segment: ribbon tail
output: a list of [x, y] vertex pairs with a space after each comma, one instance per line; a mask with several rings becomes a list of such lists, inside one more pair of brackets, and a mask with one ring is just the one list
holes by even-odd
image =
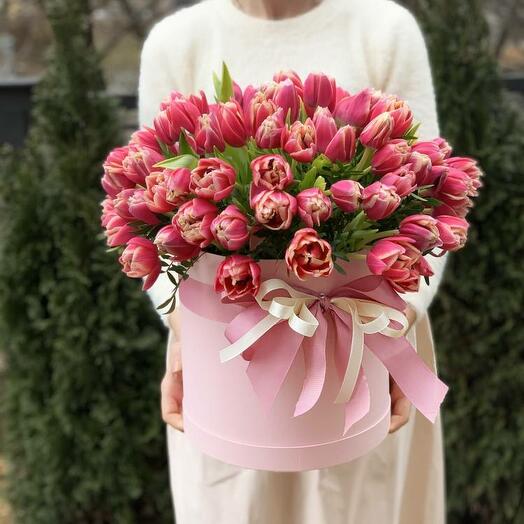
[[448, 390], [447, 386], [432, 372], [405, 337], [395, 338], [388, 337], [378, 333], [366, 335], [366, 345], [383, 363], [392, 377], [406, 396], [419, 411], [429, 420], [434, 423], [439, 411], [440, 406]]
[[312, 307], [312, 313], [319, 319], [319, 324], [313, 337], [303, 337], [302, 345], [305, 367], [305, 376], [301, 393], [297, 402], [294, 413], [295, 417], [303, 414], [312, 409], [319, 399], [324, 386], [326, 371], [326, 351], [327, 329], [327, 323], [323, 314], [318, 314], [319, 306]]
[[362, 367], [359, 372], [357, 380], [353, 394], [351, 398], [345, 405], [345, 416], [343, 437], [345, 436], [349, 429], [356, 423], [369, 413], [371, 403], [370, 398], [370, 392], [368, 382], [363, 371]]
[[253, 354], [246, 371], [254, 391], [267, 411], [271, 407], [295, 359], [304, 337], [290, 329], [287, 323], [279, 323], [256, 343], [256, 350]]
[[[362, 363], [364, 344], [364, 335], [355, 320], [354, 315], [351, 315], [351, 325], [352, 333], [349, 348], [349, 355], [346, 368], [340, 389], [334, 403], [345, 403], [349, 401], [354, 390]], [[346, 318], [344, 319], [338, 311], [335, 310], [336, 316], [335, 322], [347, 322], [348, 313], [342, 314]], [[348, 344], [348, 341], [341, 340], [340, 343]]]

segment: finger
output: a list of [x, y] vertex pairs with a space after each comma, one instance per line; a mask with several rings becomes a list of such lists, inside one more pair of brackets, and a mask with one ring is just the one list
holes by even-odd
[[401, 397], [392, 403], [391, 416], [390, 427], [389, 432], [392, 433], [396, 431], [406, 424], [409, 421], [411, 405], [410, 401], [405, 397]]
[[183, 422], [182, 407], [183, 389], [182, 372], [170, 373], [169, 371], [164, 377], [161, 383], [161, 409], [163, 421], [179, 430], [183, 431]]
[[178, 413], [172, 413], [164, 416], [163, 417], [164, 422], [169, 425], [175, 429], [176, 429], [183, 432], [184, 431], [183, 420], [183, 415]]

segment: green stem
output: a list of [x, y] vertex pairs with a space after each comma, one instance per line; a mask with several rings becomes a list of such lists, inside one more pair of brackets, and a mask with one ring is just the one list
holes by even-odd
[[363, 171], [369, 167], [375, 150], [372, 148], [367, 147], [364, 151], [361, 159], [355, 168], [356, 171]]

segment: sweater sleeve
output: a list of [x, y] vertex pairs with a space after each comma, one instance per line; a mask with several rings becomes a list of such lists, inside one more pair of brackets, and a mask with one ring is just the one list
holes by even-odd
[[[141, 53], [138, 92], [138, 110], [140, 126], [152, 126], [155, 117], [159, 110], [160, 104], [176, 86], [171, 77], [168, 67], [168, 62], [165, 58], [168, 43], [165, 39], [167, 19], [164, 19], [153, 27], [143, 45]], [[156, 282], [147, 292], [155, 308], [165, 301], [171, 295], [173, 287], [165, 273], [161, 273]], [[157, 310], [164, 324], [168, 327], [167, 316]]]
[[[396, 12], [392, 28], [392, 38], [389, 42], [389, 53], [386, 49], [383, 56], [388, 56], [390, 61], [385, 67], [386, 77], [383, 81], [384, 92], [395, 94], [407, 101], [414, 114], [415, 121], [420, 122], [419, 135], [420, 140], [430, 140], [440, 135], [436, 104], [436, 100], [431, 69], [425, 41], [420, 28], [414, 16], [406, 9], [395, 4]], [[425, 256], [434, 273], [427, 285], [422, 278], [419, 291], [407, 293], [403, 298], [415, 309], [418, 319], [426, 313], [436, 294], [443, 276], [448, 257], [447, 253], [443, 257]]]

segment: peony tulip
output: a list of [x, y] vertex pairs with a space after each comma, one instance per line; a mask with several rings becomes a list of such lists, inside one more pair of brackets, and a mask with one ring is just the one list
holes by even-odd
[[123, 267], [123, 271], [128, 277], [135, 278], [145, 278], [142, 289], [145, 291], [151, 287], [157, 279], [161, 271], [161, 266], [157, 249], [153, 242], [143, 237], [134, 237], [130, 239], [119, 260]]
[[131, 136], [129, 143], [138, 146], [139, 148], [146, 147], [154, 150], [161, 155], [163, 153], [161, 149], [158, 141], [158, 137], [154, 129], [147, 126], [143, 126], [142, 128], [134, 132]]
[[413, 113], [405, 101], [400, 99], [397, 97], [391, 97], [387, 110], [391, 115], [393, 119], [393, 128], [391, 136], [394, 138], [402, 138], [412, 125], [413, 121]]
[[360, 208], [362, 200], [362, 195], [363, 187], [356, 181], [347, 179], [349, 180], [341, 180], [332, 184], [330, 188], [332, 199], [341, 210], [348, 213], [352, 213], [356, 211]]
[[354, 157], [356, 149], [356, 142], [355, 129], [351, 126], [347, 125], [342, 127], [338, 130], [325, 149], [325, 155], [333, 162], [349, 162]]
[[262, 191], [252, 200], [251, 204], [254, 209], [256, 220], [267, 228], [274, 230], [281, 230], [289, 228], [293, 219], [297, 212], [297, 203], [296, 198], [286, 192], [270, 190], [272, 191]]
[[417, 184], [419, 187], [433, 184], [440, 174], [438, 171], [438, 166], [435, 166], [436, 170], [433, 170], [431, 160], [428, 155], [416, 151], [409, 154], [408, 162], [411, 166], [411, 170], [415, 173]]
[[407, 141], [400, 139], [393, 139], [378, 150], [373, 156], [371, 165], [374, 173], [382, 175], [397, 169], [407, 162], [411, 149]]
[[444, 251], [456, 251], [462, 248], [466, 243], [469, 225], [465, 219], [457, 216], [443, 215], [438, 216], [436, 221], [441, 241], [441, 246]]
[[441, 150], [438, 143], [434, 141], [422, 141], [416, 143], [412, 145], [412, 151], [426, 155], [429, 157], [433, 166], [442, 165], [445, 159], [445, 151]]
[[363, 130], [359, 137], [360, 142], [365, 146], [375, 149], [379, 149], [385, 145], [389, 141], [392, 134], [394, 123], [391, 114], [386, 112], [379, 115], [369, 122]]
[[191, 174], [189, 187], [198, 197], [216, 201], [222, 200], [227, 197], [233, 192], [236, 180], [236, 173], [233, 167], [226, 162], [218, 158], [201, 158], [198, 162], [197, 167], [192, 170]]
[[248, 219], [235, 205], [229, 205], [214, 219], [211, 225], [211, 231], [215, 239], [220, 246], [230, 251], [235, 251], [241, 248], [249, 240]]
[[433, 273], [428, 263], [422, 256], [420, 251], [415, 245], [415, 241], [411, 238], [402, 235], [398, 235], [379, 240], [372, 246], [367, 255], [367, 264], [372, 274], [383, 276], [397, 292], [418, 291], [420, 280], [420, 276], [431, 276]]
[[135, 236], [133, 228], [129, 225], [127, 221], [122, 218], [115, 213], [112, 213], [106, 217], [105, 226], [105, 234], [107, 241], [107, 245], [110, 247], [114, 247], [124, 245], [132, 238]]
[[303, 222], [309, 227], [318, 226], [330, 218], [332, 211], [332, 205], [330, 200], [321, 189], [314, 187], [301, 191], [296, 197], [298, 208], [298, 213]]
[[106, 193], [112, 197], [114, 197], [123, 189], [135, 187], [135, 182], [130, 179], [126, 174], [124, 166], [124, 162], [129, 152], [129, 146], [124, 147], [114, 148], [109, 154], [103, 164], [104, 174], [101, 181], [101, 184]]
[[196, 245], [186, 242], [182, 236], [179, 230], [176, 226], [169, 224], [160, 229], [157, 233], [154, 242], [161, 254], [170, 254], [176, 261], [183, 261], [191, 259], [197, 256], [200, 252], [200, 247]]
[[202, 114], [198, 119], [196, 126], [194, 136], [198, 154], [210, 153], [214, 152], [215, 148], [222, 152], [225, 148], [224, 138], [221, 131], [217, 114], [218, 111], [216, 109], [208, 113]]
[[444, 157], [444, 159], [448, 159], [451, 156], [452, 152], [452, 148], [450, 144], [443, 138], [440, 137], [433, 140], [433, 142], [438, 146]]
[[313, 123], [315, 128], [316, 144], [319, 152], [324, 153], [326, 149], [337, 132], [337, 125], [329, 109], [324, 107], [318, 107], [315, 112], [313, 118]]
[[299, 162], [311, 162], [316, 155], [317, 149], [315, 141], [316, 137], [315, 129], [313, 121], [308, 117], [304, 123], [297, 121], [292, 124], [288, 134], [284, 149], [294, 159]]
[[245, 145], [247, 138], [247, 132], [244, 120], [244, 116], [242, 108], [238, 102], [234, 100], [231, 100], [225, 103], [219, 104], [217, 115], [218, 122], [224, 141], [234, 147], [241, 147]]
[[217, 207], [207, 200], [200, 198], [195, 198], [185, 203], [181, 206], [173, 217], [172, 222], [179, 230], [183, 239], [189, 243], [204, 248], [210, 244], [213, 240], [213, 236], [211, 230], [211, 223], [218, 214]]
[[260, 286], [260, 280], [261, 270], [259, 264], [250, 257], [243, 255], [230, 255], [218, 266], [214, 285], [215, 291], [221, 294], [222, 298], [227, 298], [234, 301], [243, 298], [256, 295]]
[[131, 144], [128, 153], [122, 163], [125, 175], [136, 184], [145, 185], [145, 177], [157, 169], [153, 166], [165, 159], [164, 157], [155, 150], [145, 147], [138, 147], [137, 145]]
[[298, 94], [302, 99], [303, 95], [303, 84], [301, 79], [299, 75], [295, 71], [291, 70], [283, 70], [278, 72], [273, 75], [273, 81], [277, 83], [282, 82], [286, 80], [290, 80], [294, 85]]
[[397, 194], [402, 198], [413, 192], [417, 186], [415, 173], [412, 169], [410, 164], [406, 164], [395, 170], [384, 175], [380, 180], [381, 184], [392, 186], [395, 188]]
[[475, 196], [478, 194], [478, 190], [482, 185], [481, 178], [483, 174], [478, 165], [476, 160], [468, 157], [450, 157], [445, 160], [445, 165], [459, 170], [465, 172], [471, 181], [471, 188], [469, 196]]
[[362, 208], [371, 220], [381, 220], [391, 215], [399, 206], [401, 202], [401, 198], [397, 193], [395, 187], [386, 185], [378, 181], [364, 188], [362, 192]]
[[425, 252], [430, 250], [442, 244], [440, 238], [437, 220], [429, 215], [419, 214], [409, 215], [400, 222], [399, 229], [400, 235], [401, 235], [411, 238], [415, 241], [415, 245], [420, 251]]
[[334, 114], [336, 119], [346, 124], [359, 128], [363, 128], [369, 123], [370, 119], [371, 108], [381, 98], [381, 93], [371, 88], [367, 88], [354, 95], [341, 98], [337, 103]]
[[477, 192], [472, 181], [466, 173], [458, 169], [446, 167], [443, 171], [439, 178], [436, 186], [432, 191], [432, 195], [443, 203], [453, 207], [456, 202], [464, 201], [467, 197], [476, 195]]
[[136, 189], [128, 199], [128, 210], [131, 216], [135, 219], [150, 225], [155, 225], [160, 223], [159, 218], [150, 210], [146, 200], [144, 189]]
[[336, 89], [336, 83], [335, 79], [324, 74], [312, 74], [314, 73], [308, 75], [304, 83], [304, 103], [309, 107], [313, 109], [319, 107], [327, 108], [332, 112], [335, 108], [337, 94]]
[[190, 185], [191, 171], [187, 168], [178, 168], [174, 169], [165, 169], [163, 172], [166, 191], [165, 199], [176, 207], [178, 207], [187, 200], [190, 190]]
[[296, 231], [285, 253], [285, 259], [288, 269], [292, 271], [301, 280], [305, 280], [310, 277], [325, 277], [330, 275], [333, 269], [332, 249], [330, 243], [320, 238], [316, 230], [309, 228], [304, 228]]
[[281, 155], [275, 154], [270, 154], [257, 157], [251, 162], [250, 167], [252, 174], [253, 185], [260, 189], [273, 190], [283, 190], [293, 182], [293, 176], [291, 168], [289, 164]]
[[255, 140], [258, 147], [265, 149], [281, 148], [285, 144], [287, 137], [287, 130], [284, 119], [284, 112], [282, 108], [278, 108], [276, 112], [268, 116], [261, 124], [256, 131], [255, 136]]
[[290, 78], [283, 81], [278, 83], [277, 84], [272, 99], [277, 106], [277, 107], [282, 109], [285, 120], [289, 118], [292, 122], [298, 118], [300, 110], [301, 100], [299, 93], [295, 85]]
[[[164, 107], [166, 114], [166, 119], [171, 127], [168, 133], [177, 141], [182, 129], [184, 129], [191, 134], [195, 132], [199, 117], [203, 114], [207, 113], [209, 109], [205, 95], [202, 92], [200, 97], [193, 95], [189, 98], [181, 95], [171, 99]], [[164, 126], [167, 122], [163, 122]]]
[[260, 90], [256, 91], [253, 88], [247, 87], [244, 93], [243, 107], [247, 129], [250, 135], [254, 135], [264, 120], [269, 116], [277, 111], [277, 105]]

